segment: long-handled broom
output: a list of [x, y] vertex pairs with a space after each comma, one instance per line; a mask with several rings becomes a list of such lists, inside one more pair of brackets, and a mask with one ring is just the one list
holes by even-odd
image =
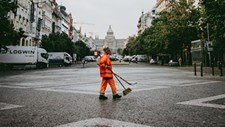
[[131, 83], [126, 80], [117, 74], [113, 72], [112, 73], [121, 79], [129, 85], [133, 85], [137, 84], [137, 82], [133, 83]]
[[[124, 96], [128, 94], [132, 91], [130, 88], [125, 88], [125, 87], [122, 83], [117, 76], [118, 76], [118, 75], [113, 72], [110, 68], [108, 68], [116, 78], [124, 89], [123, 94]], [[122, 77], [119, 76], [119, 77], [126, 82], [128, 82], [124, 79], [122, 79]]]
[[117, 76], [119, 75], [117, 75], [114, 73], [113, 73], [116, 78], [124, 89], [123, 94], [124, 96], [128, 94], [132, 91], [130, 88], [125, 88], [125, 87], [122, 83]]

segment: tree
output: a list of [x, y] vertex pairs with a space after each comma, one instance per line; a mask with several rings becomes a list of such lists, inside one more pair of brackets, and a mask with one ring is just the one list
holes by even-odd
[[90, 50], [91, 49], [87, 47], [87, 46], [83, 41], [79, 40], [80, 41], [77, 41], [74, 45], [75, 50], [77, 54], [77, 55], [80, 59], [85, 57], [86, 56], [91, 54]]
[[211, 39], [213, 40], [214, 50], [218, 55], [216, 59], [223, 61], [223, 55], [225, 52], [225, 28], [224, 24], [225, 18], [225, 1], [223, 0], [202, 0], [203, 9], [205, 10], [205, 14], [206, 22], [207, 23], [209, 24]]
[[10, 11], [14, 11], [12, 12], [16, 13], [16, 10], [17, 6], [15, 2], [11, 2], [11, 0], [0, 0], [0, 22], [1, 20], [0, 25], [0, 48], [3, 45], [9, 45], [13, 44], [14, 45], [18, 44], [19, 40], [21, 36], [21, 32], [23, 34], [22, 30], [21, 30], [18, 32], [17, 33], [14, 29], [13, 23], [12, 25], [8, 19], [7, 15]]
[[136, 36], [129, 36], [128, 39], [128, 43], [126, 44], [126, 48], [123, 50], [122, 55], [131, 55], [132, 53], [132, 47], [134, 46], [131, 46], [135, 44], [135, 42]]
[[42, 48], [46, 49], [47, 52], [66, 52], [70, 54], [72, 56], [75, 52], [77, 55], [77, 57], [81, 59], [82, 58], [88, 55], [94, 54], [94, 53], [90, 51], [90, 50], [84, 42], [80, 40], [74, 43], [72, 42], [66, 33], [62, 33], [56, 32], [58, 33], [52, 33], [48, 35], [50, 36], [44, 35], [43, 34], [41, 45]]
[[167, 12], [169, 14], [166, 14], [167, 18], [167, 24], [168, 34], [169, 36], [167, 37], [168, 41], [168, 44], [167, 44], [169, 52], [172, 52], [181, 53], [182, 49], [183, 49], [186, 47], [188, 47], [189, 52], [190, 51], [191, 41], [197, 38], [198, 38], [197, 33], [199, 15], [199, 11], [193, 6], [193, 2], [195, 1], [189, 0], [188, 2], [185, 0], [179, 0], [179, 2], [173, 1], [171, 1], [171, 7], [172, 7], [171, 11]]
[[123, 49], [122, 48], [118, 48], [117, 51], [119, 55], [121, 55], [123, 51]]
[[42, 40], [41, 47], [45, 49], [49, 52], [66, 52], [72, 55], [74, 52], [75, 51], [74, 48], [72, 41], [71, 41], [66, 33], [62, 33], [56, 32], [58, 33], [51, 33], [48, 37], [47, 35], [43, 35]]
[[134, 40], [130, 46], [130, 52], [147, 54], [152, 56], [156, 56], [156, 55], [161, 53], [166, 54], [171, 54], [173, 58], [178, 59], [176, 58], [184, 56], [183, 53], [184, 49], [189, 55], [188, 58], [184, 58], [189, 62], [190, 65], [191, 63], [190, 49], [191, 47], [191, 41], [197, 39], [198, 37], [198, 22], [200, 15], [198, 10], [193, 5], [194, 0], [189, 0], [189, 3], [185, 0], [179, 0], [179, 2], [175, 1], [176, 0], [172, 0], [170, 1], [171, 7], [170, 11], [166, 12], [165, 11], [159, 14], [159, 15], [153, 22], [151, 27], [147, 29], [140, 35]]

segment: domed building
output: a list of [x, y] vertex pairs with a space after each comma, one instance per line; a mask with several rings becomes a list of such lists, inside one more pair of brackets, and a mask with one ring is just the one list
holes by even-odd
[[113, 31], [111, 27], [111, 24], [108, 29], [107, 34], [105, 37], [104, 46], [108, 46], [111, 50], [112, 53], [116, 53], [117, 48], [116, 50], [117, 45], [115, 37]]
[[111, 53], [113, 54], [117, 54], [117, 50], [119, 49], [123, 49], [124, 48], [126, 39], [116, 39], [114, 35], [114, 33], [112, 29], [111, 24], [108, 29], [106, 34], [105, 39], [103, 39], [95, 38], [95, 43], [97, 47], [98, 50], [101, 51], [103, 46], [107, 46], [111, 49]]

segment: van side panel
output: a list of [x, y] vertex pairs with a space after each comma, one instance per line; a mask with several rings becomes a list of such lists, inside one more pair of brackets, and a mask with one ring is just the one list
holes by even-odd
[[36, 64], [37, 62], [37, 47], [35, 46], [5, 46], [7, 47], [6, 51], [5, 49], [1, 49], [0, 56], [0, 63], [7, 64]]

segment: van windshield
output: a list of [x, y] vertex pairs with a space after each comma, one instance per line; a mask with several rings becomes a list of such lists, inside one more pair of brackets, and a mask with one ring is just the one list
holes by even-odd
[[46, 53], [41, 53], [41, 57], [42, 57], [46, 59], [48, 59], [48, 54]]

